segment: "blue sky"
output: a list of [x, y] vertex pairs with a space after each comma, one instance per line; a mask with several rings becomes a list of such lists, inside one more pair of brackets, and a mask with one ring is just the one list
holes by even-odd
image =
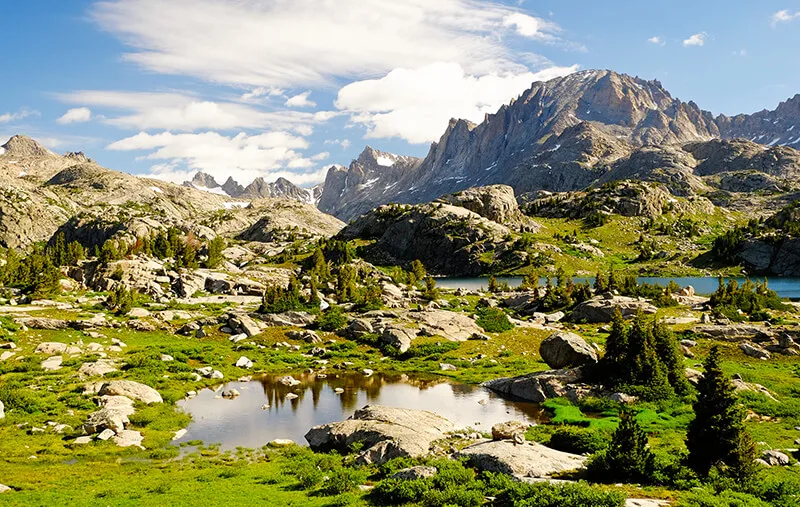
[[423, 156], [443, 132], [450, 117], [464, 117], [477, 121], [526, 89], [532, 81], [582, 69], [605, 68], [660, 81], [673, 95], [716, 113], [748, 113], [774, 106], [800, 91], [800, 1], [703, 1], [653, 2], [424, 0], [113, 0], [33, 0], [17, 3], [0, 18], [0, 46], [5, 48], [0, 76], [0, 136], [27, 133], [57, 152], [83, 151], [107, 167], [179, 181], [202, 169], [222, 181], [230, 175], [245, 183], [259, 175], [271, 181], [281, 175], [306, 186], [322, 180], [331, 163], [348, 164], [366, 144], [395, 153]]

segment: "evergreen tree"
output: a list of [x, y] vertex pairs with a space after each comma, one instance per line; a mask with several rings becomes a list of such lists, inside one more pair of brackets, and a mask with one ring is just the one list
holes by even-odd
[[106, 306], [120, 316], [130, 312], [135, 302], [135, 293], [131, 290], [127, 289], [125, 285], [120, 282], [109, 295], [106, 300]]
[[594, 288], [595, 292], [605, 292], [608, 288], [608, 281], [606, 281], [606, 276], [602, 272], [598, 272], [594, 278]]
[[688, 464], [700, 477], [706, 477], [715, 466], [722, 473], [737, 480], [742, 486], [751, 482], [756, 472], [754, 463], [755, 457], [755, 447], [743, 424], [743, 412], [737, 401], [734, 386], [721, 370], [720, 363], [719, 348], [715, 345], [711, 349], [704, 365], [704, 375], [698, 385], [698, 397], [693, 406], [695, 418], [689, 425], [686, 444], [689, 451]]
[[207, 259], [205, 262], [205, 266], [212, 269], [218, 267], [225, 260], [222, 252], [225, 248], [225, 241], [221, 236], [217, 236], [207, 244]]
[[521, 290], [534, 290], [538, 289], [539, 285], [539, 277], [532, 273], [527, 273], [523, 278], [520, 287]]
[[66, 260], [66, 265], [75, 266], [80, 261], [86, 258], [86, 250], [80, 243], [76, 241], [72, 241], [67, 245]]
[[669, 383], [677, 394], [684, 396], [690, 392], [690, 385], [686, 376], [683, 361], [683, 354], [678, 346], [678, 342], [673, 332], [665, 325], [661, 322], [655, 322], [653, 326], [653, 333], [655, 349], [659, 359], [664, 365]]
[[99, 261], [104, 264], [118, 260], [122, 258], [122, 256], [118, 248], [117, 242], [112, 239], [107, 239], [103, 244], [100, 250]]
[[317, 247], [312, 256], [312, 273], [316, 274], [316, 275], [320, 281], [325, 281], [329, 280], [330, 276], [330, 269], [323, 252], [321, 248]]
[[337, 274], [336, 293], [338, 301], [340, 302], [354, 301], [357, 294], [357, 270], [354, 266], [347, 264], [340, 266]]
[[642, 312], [638, 311], [636, 316], [628, 333], [628, 359], [627, 363], [628, 383], [634, 386], [643, 386], [646, 390], [641, 393], [645, 398], [654, 399], [668, 399], [674, 396], [674, 392], [669, 383], [665, 368], [656, 353], [652, 329]]
[[46, 248], [47, 254], [51, 261], [56, 266], [62, 266], [67, 265], [67, 251], [64, 232], [58, 232], [55, 237], [52, 244]]
[[439, 295], [439, 291], [436, 287], [436, 282], [434, 278], [428, 275], [425, 279], [425, 289], [422, 296], [426, 299], [431, 300], [437, 299]]
[[647, 435], [630, 412], [622, 411], [619, 425], [615, 431], [609, 448], [593, 457], [588, 466], [588, 474], [595, 480], [603, 482], [647, 483], [651, 481], [654, 468], [654, 454], [648, 447], [648, 440]]
[[606, 341], [605, 354], [601, 363], [604, 374], [613, 384], [622, 380], [621, 372], [625, 369], [628, 359], [628, 328], [625, 322], [619, 307], [615, 307], [612, 317], [611, 326], [611, 330]]
[[28, 257], [27, 262], [31, 262], [33, 266], [31, 273], [32, 276], [30, 290], [34, 298], [39, 298], [48, 297], [60, 292], [60, 286], [59, 282], [61, 275], [60, 271], [52, 262], [48, 257], [37, 254], [33, 254], [37, 257], [32, 260], [33, 255]]
[[421, 261], [416, 258], [411, 264], [411, 271], [415, 276], [417, 281], [424, 280], [427, 274], [425, 267]]

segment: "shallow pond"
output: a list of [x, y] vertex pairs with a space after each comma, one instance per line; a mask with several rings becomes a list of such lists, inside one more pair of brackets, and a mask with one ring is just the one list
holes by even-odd
[[[672, 280], [682, 287], [691, 285], [699, 295], [710, 295], [717, 289], [719, 281], [717, 277], [638, 277], [637, 280], [641, 283], [657, 284], [665, 287]], [[462, 288], [469, 290], [477, 290], [488, 287], [488, 279], [484, 277], [443, 277], [436, 279], [437, 286], [450, 289]], [[768, 278], [768, 284], [771, 289], [777, 292], [779, 296], [792, 299], [800, 299], [800, 278], [795, 277], [775, 278]], [[523, 277], [510, 277], [497, 277], [498, 282], [507, 282], [512, 288], [520, 286]], [[576, 283], [586, 281], [593, 283], [594, 278], [577, 277], [573, 279]], [[764, 277], [749, 277], [755, 282], [763, 281]], [[741, 284], [746, 279], [742, 278], [733, 278]], [[546, 284], [546, 278], [540, 278], [540, 285]]]
[[[238, 446], [255, 448], [263, 446], [273, 439], [290, 439], [300, 444], [305, 444], [304, 434], [313, 426], [347, 419], [357, 409], [369, 404], [433, 411], [451, 420], [459, 427], [471, 427], [479, 431], [490, 431], [492, 424], [512, 419], [530, 422], [539, 422], [545, 417], [542, 409], [536, 404], [504, 399], [479, 386], [451, 383], [439, 377], [421, 377], [402, 374], [375, 374], [368, 376], [357, 373], [330, 373], [325, 379], [313, 374], [293, 375], [301, 384], [291, 387], [283, 385], [278, 381], [285, 375], [267, 375], [254, 377], [251, 382], [231, 382], [218, 387], [200, 391], [196, 397], [182, 401], [177, 404], [193, 416], [186, 435], [174, 443], [179, 443], [198, 439], [207, 444], [218, 443], [225, 449], [232, 449]], [[217, 398], [223, 391], [236, 388], [242, 394], [234, 399]], [[294, 399], [286, 399], [288, 393], [299, 395]], [[343, 394], [334, 393], [336, 388], [344, 389]]]

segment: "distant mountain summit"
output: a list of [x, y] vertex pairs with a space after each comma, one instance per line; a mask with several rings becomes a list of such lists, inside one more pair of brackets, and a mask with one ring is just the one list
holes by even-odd
[[347, 168], [336, 165], [329, 169], [322, 190], [318, 206], [324, 212], [349, 219], [359, 215], [380, 204], [390, 202], [397, 193], [398, 183], [418, 168], [422, 162], [420, 158], [398, 155], [377, 150], [368, 145], [355, 160]]
[[297, 186], [285, 178], [278, 178], [274, 183], [268, 183], [261, 177], [257, 178], [247, 186], [243, 187], [230, 176], [222, 186], [217, 182], [213, 176], [203, 172], [199, 172], [194, 175], [193, 180], [184, 182], [182, 186], [242, 199], [279, 198], [287, 198], [310, 204], [316, 204], [321, 194], [321, 189], [319, 185], [310, 189], [305, 189]]
[[[694, 168], [695, 162], [678, 162], [669, 158], [691, 156], [681, 145], [742, 136], [763, 144], [790, 144], [800, 142], [800, 95], [780, 105], [776, 110], [732, 117], [716, 116], [692, 102], [684, 102], [674, 97], [656, 80], [649, 81], [608, 70], [588, 70], [542, 82], [535, 82], [528, 90], [477, 125], [465, 120], [452, 119], [438, 142], [433, 143], [424, 159], [385, 154], [369, 147], [347, 168], [335, 165], [329, 169], [319, 208], [347, 221], [375, 206], [391, 202], [414, 203], [430, 201], [440, 196], [476, 186], [499, 184], [512, 185], [517, 194], [539, 190], [565, 191], [582, 189], [603, 178], [610, 172], [656, 175], [659, 164]], [[630, 169], [640, 158], [656, 165]], [[688, 178], [682, 182], [690, 187], [696, 183]], [[619, 160], [625, 160], [624, 168], [613, 165]]]
[[792, 98], [780, 103], [774, 111], [764, 110], [750, 115], [742, 114], [731, 117], [721, 115], [716, 118], [722, 137], [729, 138], [743, 138], [763, 144], [772, 145], [786, 145], [796, 148], [800, 148], [800, 93]]

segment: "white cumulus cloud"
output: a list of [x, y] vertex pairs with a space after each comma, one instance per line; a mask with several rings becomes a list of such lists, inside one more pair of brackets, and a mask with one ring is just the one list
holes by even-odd
[[514, 32], [525, 37], [553, 39], [558, 27], [553, 23], [525, 14], [517, 8], [486, 0], [372, 0], [367, 4], [362, 0], [321, 1], [317, 0], [113, 0], [94, 4], [90, 16], [101, 27], [117, 36], [133, 49], [124, 58], [154, 72], [199, 77], [213, 82], [255, 87], [311, 87], [351, 79], [380, 76], [398, 67], [414, 68], [440, 61], [456, 62], [472, 73], [519, 69], [520, 63], [501, 35]]
[[368, 129], [367, 138], [385, 138], [398, 137], [413, 143], [427, 143], [439, 139], [451, 118], [463, 118], [476, 122], [482, 121], [486, 112], [492, 113], [528, 88], [535, 81], [545, 80], [574, 72], [578, 67], [555, 67], [535, 73], [531, 72], [483, 75], [479, 76], [468, 74], [458, 63], [436, 63], [417, 69], [396, 69], [381, 79], [367, 80], [353, 83], [341, 89], [335, 105], [351, 114], [351, 121], [365, 125]]
[[658, 36], [653, 36], [648, 39], [648, 42], [656, 45], [663, 46], [667, 43], [666, 42], [662, 37]]
[[692, 35], [683, 41], [682, 43], [684, 47], [703, 46], [705, 42], [707, 35], [704, 31], [700, 33], [697, 33]]
[[189, 132], [204, 129], [224, 130], [239, 129], [285, 129], [311, 125], [327, 121], [335, 112], [326, 115], [324, 111], [315, 113], [284, 110], [267, 111], [248, 105], [232, 102], [217, 102], [179, 93], [163, 93], [86, 90], [58, 95], [62, 101], [70, 103], [81, 103], [122, 111], [118, 114], [107, 114], [106, 123], [122, 128], [144, 130], [159, 129]]
[[794, 12], [787, 10], [780, 10], [773, 14], [771, 18], [772, 26], [774, 27], [780, 23], [783, 23], [792, 21], [795, 19], [800, 18], [800, 11]]
[[307, 91], [302, 93], [295, 95], [286, 100], [285, 105], [288, 107], [298, 107], [302, 108], [307, 107], [315, 107], [316, 103], [308, 99], [312, 91]]
[[7, 112], [7, 113], [0, 114], [0, 123], [9, 123], [13, 121], [21, 120], [33, 116], [38, 116], [41, 114], [37, 111], [32, 111], [23, 109], [18, 111], [14, 113]]
[[79, 107], [70, 109], [63, 115], [56, 120], [57, 123], [62, 124], [66, 124], [84, 122], [90, 121], [92, 117], [92, 113], [90, 109], [86, 107]]
[[317, 172], [289, 170], [315, 167], [315, 160], [303, 156], [300, 152], [310, 146], [306, 139], [284, 132], [271, 132], [255, 135], [240, 134], [230, 137], [214, 132], [176, 134], [169, 132], [154, 134], [142, 132], [112, 143], [106, 149], [117, 151], [149, 152], [139, 158], [146, 160], [163, 161], [152, 166], [151, 176], [174, 181], [196, 171], [204, 171], [222, 182], [230, 175], [242, 184], [261, 176], [268, 180], [284, 177], [298, 184], [311, 183], [319, 181]]

